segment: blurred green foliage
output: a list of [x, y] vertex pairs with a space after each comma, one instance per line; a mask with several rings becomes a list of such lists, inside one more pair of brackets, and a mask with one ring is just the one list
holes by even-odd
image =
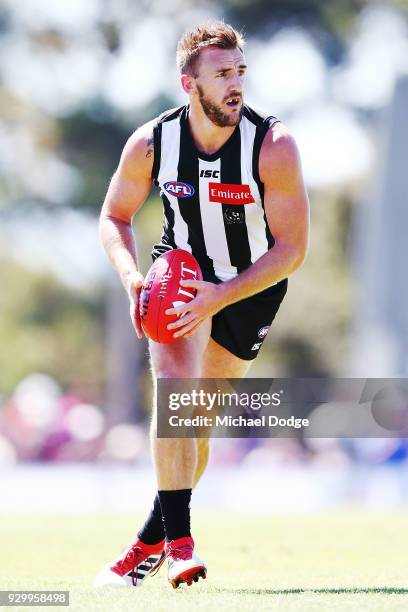
[[[232, 17], [243, 24], [248, 32], [262, 32], [266, 25], [274, 21], [278, 27], [289, 24], [312, 28], [320, 28], [331, 35], [342, 36], [349, 34], [352, 28], [357, 14], [368, 5], [377, 4], [376, 0], [258, 0], [254, 3], [250, 0], [227, 0], [226, 6]], [[390, 4], [403, 9], [408, 9], [407, 0], [390, 0]]]
[[25, 376], [32, 372], [43, 372], [56, 378], [64, 387], [72, 389], [79, 388], [86, 395], [95, 396], [95, 387], [100, 389], [104, 381], [103, 357], [104, 353], [103, 302], [102, 296], [97, 294], [86, 296], [82, 293], [78, 293], [63, 286], [51, 275], [32, 272], [11, 261], [1, 260], [0, 267], [0, 345], [0, 392], [5, 393], [11, 392], [15, 385]]
[[69, 116], [61, 118], [58, 123], [59, 133], [59, 146], [60, 152], [64, 159], [71, 164], [80, 172], [83, 179], [83, 185], [72, 205], [76, 207], [98, 211], [104, 199], [109, 181], [117, 165], [122, 150], [130, 134], [129, 130], [113, 119], [106, 117], [103, 123], [96, 120], [92, 112], [84, 110]]

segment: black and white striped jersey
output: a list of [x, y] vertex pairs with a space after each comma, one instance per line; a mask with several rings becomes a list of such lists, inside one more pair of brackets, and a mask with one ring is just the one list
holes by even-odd
[[166, 251], [175, 248], [185, 249], [196, 257], [203, 272], [204, 278], [214, 276], [223, 281], [229, 280], [248, 267], [274, 245], [274, 239], [267, 224], [263, 200], [264, 192], [258, 169], [260, 149], [267, 130], [278, 120], [271, 116], [262, 116], [247, 106], [244, 106], [242, 119], [226, 143], [215, 153], [209, 155], [198, 151], [191, 135], [188, 122], [189, 106], [184, 106], [159, 115], [153, 131], [154, 143], [153, 179], [159, 187], [164, 206], [163, 231], [160, 242], [154, 246], [152, 255], [154, 259]]

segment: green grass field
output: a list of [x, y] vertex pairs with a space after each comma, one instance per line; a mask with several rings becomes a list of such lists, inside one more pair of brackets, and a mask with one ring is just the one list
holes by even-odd
[[255, 611], [272, 610], [287, 611], [400, 610], [408, 610], [408, 514], [403, 512], [377, 513], [345, 511], [311, 516], [266, 517], [218, 514], [194, 514], [194, 535], [199, 553], [208, 564], [208, 579], [190, 587], [185, 585], [174, 591], [167, 582], [165, 566], [140, 589], [108, 589], [95, 591], [92, 587], [92, 580], [99, 567], [116, 555], [130, 542], [140, 521], [128, 516], [28, 517], [0, 517], [0, 545], [1, 589], [64, 589], [70, 591], [71, 609], [90, 612], [94, 610], [113, 611], [139, 610], [152, 611]]

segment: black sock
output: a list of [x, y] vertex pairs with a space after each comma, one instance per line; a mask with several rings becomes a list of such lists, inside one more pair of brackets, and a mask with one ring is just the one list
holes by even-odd
[[143, 543], [151, 545], [161, 542], [165, 537], [164, 526], [160, 504], [159, 497], [160, 496], [156, 495], [150, 514], [141, 530], [139, 531], [138, 536]]
[[167, 541], [171, 541], [178, 538], [191, 536], [190, 525], [190, 504], [192, 489], [180, 489], [182, 490], [158, 491]]

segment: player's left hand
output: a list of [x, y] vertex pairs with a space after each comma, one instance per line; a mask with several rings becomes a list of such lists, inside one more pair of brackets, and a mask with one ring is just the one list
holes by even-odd
[[226, 305], [223, 302], [221, 289], [220, 285], [204, 281], [192, 280], [181, 280], [180, 285], [186, 288], [194, 288], [197, 292], [195, 298], [185, 304], [166, 310], [165, 314], [170, 315], [175, 314], [179, 317], [178, 320], [172, 323], [167, 326], [170, 330], [174, 329], [178, 330], [174, 334], [175, 338], [182, 337], [188, 337], [203, 323], [205, 319], [214, 315]]

